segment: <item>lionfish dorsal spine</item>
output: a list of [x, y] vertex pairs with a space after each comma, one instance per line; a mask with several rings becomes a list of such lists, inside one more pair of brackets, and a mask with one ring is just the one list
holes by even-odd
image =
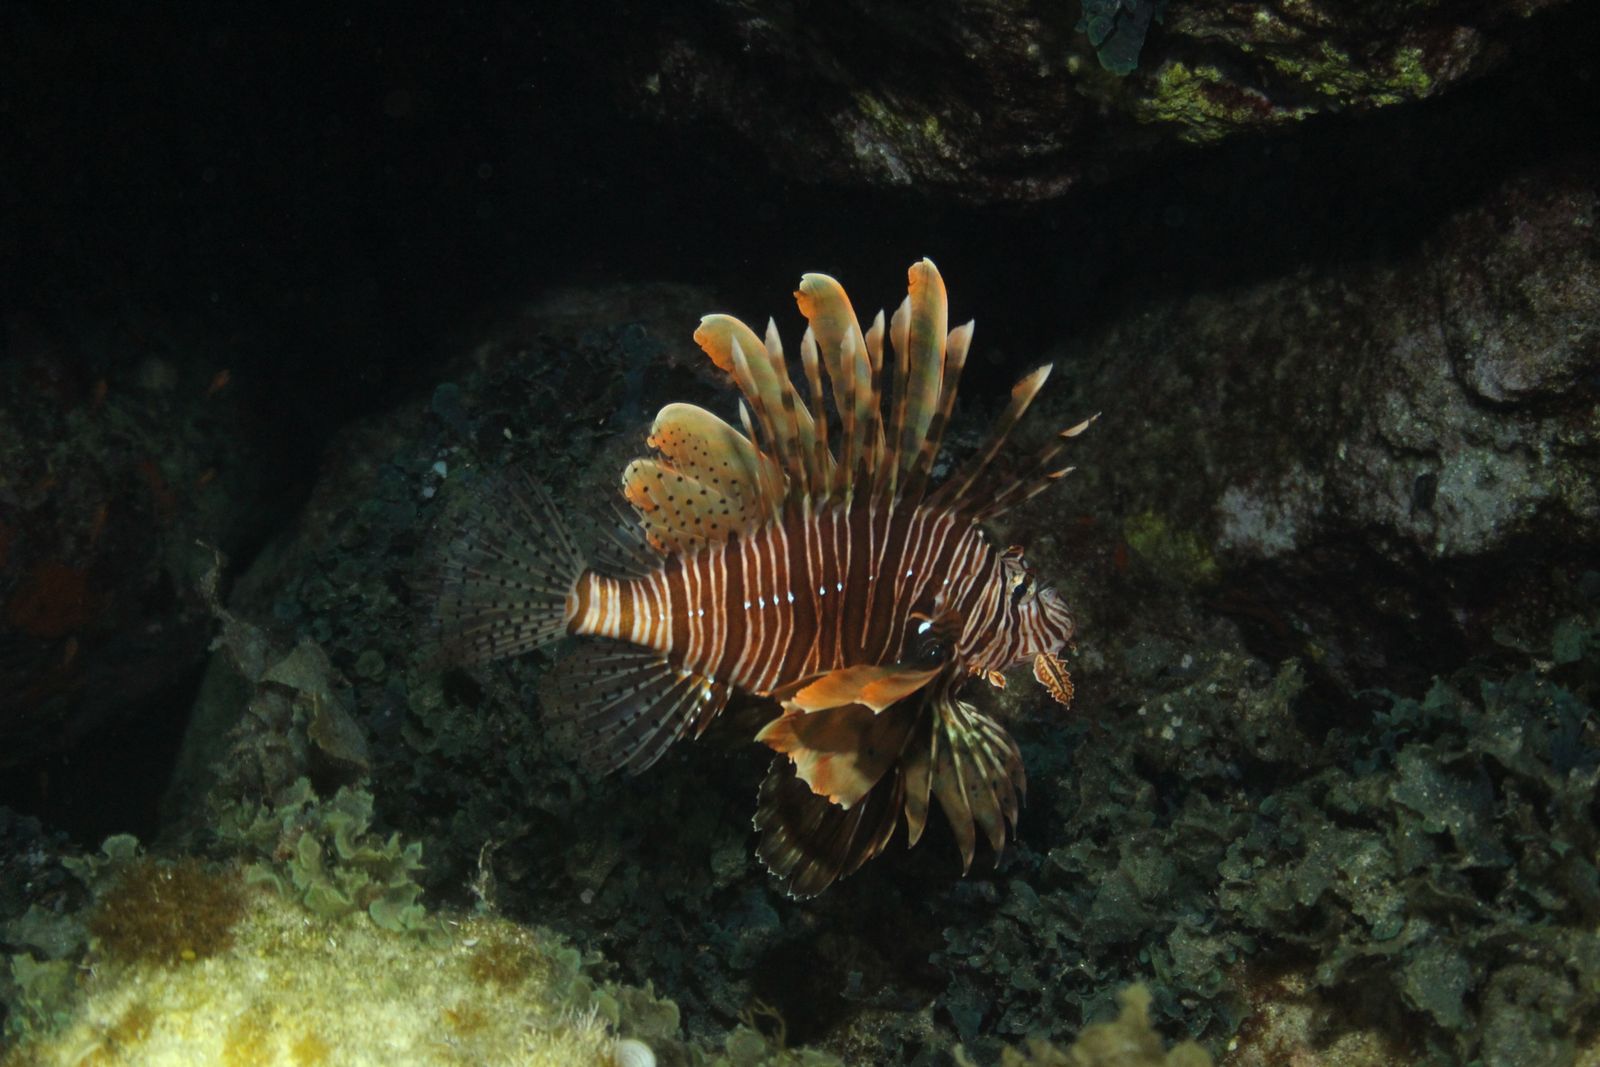
[[995, 424], [985, 445], [934, 494], [932, 501], [942, 506], [959, 508], [968, 503], [968, 493], [981, 484], [982, 478], [1041, 389], [1051, 373], [1052, 365], [1047, 363], [1027, 374], [1013, 386], [1008, 404]]
[[908, 316], [907, 320], [908, 374], [906, 394], [906, 418], [897, 452], [898, 467], [902, 476], [908, 479], [912, 476], [940, 400], [943, 384], [948, 322], [947, 294], [942, 279], [931, 262], [924, 260], [910, 268], [907, 301]]
[[909, 495], [919, 496], [928, 479], [954, 408], [959, 381], [976, 324], [970, 321], [950, 331], [946, 343], [941, 397], [922, 444], [913, 469], [914, 484], [907, 489]]

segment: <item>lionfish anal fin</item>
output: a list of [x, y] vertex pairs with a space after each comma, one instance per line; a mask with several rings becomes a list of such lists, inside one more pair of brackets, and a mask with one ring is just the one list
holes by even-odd
[[731, 692], [726, 685], [698, 673], [675, 667], [658, 653], [626, 642], [587, 638], [554, 665], [541, 682], [541, 701], [552, 723], [567, 734], [569, 743], [585, 763], [602, 774], [621, 769], [635, 775], [655, 763], [672, 743], [687, 734], [697, 736], [724, 707]]
[[792, 760], [796, 774], [815, 793], [848, 811], [882, 779], [901, 753], [915, 716], [907, 709], [881, 714], [859, 704], [812, 712], [789, 710], [762, 729], [755, 739]]
[[942, 668], [910, 668], [894, 665], [874, 665], [862, 664], [837, 669], [808, 680], [779, 701], [786, 707], [805, 712], [814, 712], [858, 704], [879, 712], [910, 695], [934, 679]]

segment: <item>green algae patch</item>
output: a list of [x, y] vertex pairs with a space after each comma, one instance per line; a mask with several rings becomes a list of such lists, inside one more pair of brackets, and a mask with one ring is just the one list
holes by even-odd
[[224, 843], [260, 860], [246, 868], [246, 880], [296, 895], [311, 912], [326, 918], [364, 912], [378, 925], [394, 931], [428, 929], [431, 921], [419, 899], [422, 890], [416, 879], [423, 868], [421, 842], [406, 842], [395, 832], [386, 836], [373, 829], [373, 797], [364, 787], [340, 787], [331, 798], [320, 797], [308, 779], [301, 777], [272, 801], [218, 804], [217, 835]]
[[1362, 102], [1375, 106], [1387, 106], [1426, 97], [1434, 88], [1434, 80], [1424, 67], [1421, 48], [1399, 46], [1392, 55], [1376, 61], [1356, 58], [1329, 42], [1324, 42], [1312, 56], [1269, 54], [1265, 57], [1278, 72], [1314, 89], [1320, 95], [1343, 104]]
[[1206, 543], [1194, 531], [1174, 529], [1162, 515], [1148, 511], [1130, 517], [1124, 522], [1123, 535], [1130, 548], [1158, 575], [1187, 586], [1214, 584], [1218, 577], [1219, 568]]
[[1280, 106], [1260, 93], [1240, 86], [1217, 66], [1205, 64], [1191, 65], [1173, 59], [1165, 63], [1155, 72], [1148, 95], [1131, 101], [1130, 106], [1135, 118], [1145, 123], [1167, 123], [1183, 127], [1179, 138], [1190, 143], [1213, 143], [1236, 131], [1299, 119], [1310, 113], [1312, 108]]
[[[488, 916], [442, 920], [449, 936], [430, 940], [384, 930], [359, 915], [320, 920], [278, 894], [242, 886], [234, 879], [230, 892], [239, 904], [224, 943], [211, 942], [212, 952], [188, 958], [163, 939], [157, 951], [109, 952], [114, 941], [102, 939], [69, 996], [54, 1033], [21, 1040], [4, 1064], [228, 1064], [269, 1065], [344, 1064], [486, 1064], [610, 1066], [619, 1046], [607, 1022], [619, 1001], [584, 975], [579, 954], [552, 935]], [[99, 905], [148, 903], [148, 872], [140, 872], [128, 889], [113, 888]], [[495, 965], [493, 981], [482, 981], [484, 946], [499, 946], [516, 965]]]

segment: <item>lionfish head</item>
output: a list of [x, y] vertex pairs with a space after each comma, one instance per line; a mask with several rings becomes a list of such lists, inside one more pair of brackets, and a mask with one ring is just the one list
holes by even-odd
[[1015, 639], [1013, 658], [1004, 666], [1008, 668], [1044, 655], [1053, 656], [1063, 650], [1072, 639], [1076, 628], [1075, 621], [1063, 597], [1054, 589], [1040, 583], [1024, 561], [1019, 550], [1005, 554], [1001, 562], [1001, 579], [1005, 586], [1010, 608], [1009, 619]]
[[1054, 589], [1040, 584], [1026, 563], [1019, 548], [1011, 548], [1002, 553], [994, 580], [999, 582], [999, 611], [990, 623], [993, 628], [974, 656], [975, 668], [991, 674], [1031, 661], [1036, 679], [1049, 690], [1052, 696], [1062, 704], [1070, 704], [1074, 687], [1059, 655], [1072, 640], [1077, 626], [1065, 599]]

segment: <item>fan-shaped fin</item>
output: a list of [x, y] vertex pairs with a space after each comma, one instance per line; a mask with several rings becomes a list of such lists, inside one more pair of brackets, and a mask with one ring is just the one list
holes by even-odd
[[901, 450], [906, 422], [909, 372], [909, 340], [910, 299], [908, 295], [896, 309], [890, 321], [889, 335], [891, 346], [895, 356], [894, 380], [891, 395], [892, 417], [888, 432], [887, 481], [891, 495], [900, 485]]
[[[864, 334], [847, 294], [828, 274], [804, 274], [794, 296], [809, 325], [800, 347], [805, 397], [788, 372], [775, 326], [769, 319], [765, 341], [739, 319], [726, 315], [706, 315], [694, 336], [712, 360], [733, 377], [744, 398], [740, 409], [750, 447], [773, 462], [758, 464], [755, 483], [770, 506], [767, 517], [776, 519], [785, 503], [799, 500], [812, 507], [863, 490], [883, 498], [922, 499], [953, 409], [973, 333], [973, 323], [948, 329], [948, 294], [936, 265], [924, 258], [908, 269], [908, 293], [886, 328], [881, 311]], [[1012, 397], [981, 452], [929, 498], [929, 502], [976, 515], [992, 516], [1039, 491], [1061, 473], [1048, 464], [1054, 453], [1035, 460], [1018, 478], [990, 486], [991, 465], [1050, 373], [1048, 364], [1027, 375], [1013, 388]], [[893, 385], [884, 396], [885, 334], [894, 349]], [[839, 418], [838, 444], [830, 445], [829, 402]]]
[[790, 695], [777, 694], [784, 705], [803, 712], [812, 712], [855, 704], [864, 705], [874, 712], [879, 712], [923, 687], [940, 673], [942, 666], [925, 669], [892, 665], [861, 664], [837, 669], [803, 681]]
[[783, 454], [791, 459], [789, 470], [794, 483], [790, 494], [807, 498], [819, 479], [815, 437], [816, 433], [813, 418], [790, 378], [784, 358], [782, 344], [775, 321], [769, 317], [764, 344], [775, 376], [783, 382], [778, 430], [785, 438]]
[[711, 314], [703, 317], [693, 337], [716, 365], [731, 375], [752, 411], [768, 449], [788, 467], [790, 461], [783, 448], [790, 438], [780, 430], [784, 392], [793, 390], [786, 375], [775, 372], [773, 359], [760, 338], [741, 320], [725, 314]]
[[925, 829], [930, 805], [934, 735], [934, 716], [930, 714], [920, 716], [914, 732], [906, 747], [899, 766], [905, 782], [903, 806], [908, 834], [908, 847], [915, 847]]
[[775, 759], [760, 789], [754, 827], [761, 833], [756, 851], [770, 872], [783, 883], [786, 891], [793, 897], [813, 897], [838, 879], [852, 873], [884, 848], [893, 834], [902, 804], [902, 784], [898, 769], [885, 774], [861, 801], [847, 811], [813, 792], [797, 775], [793, 763], [781, 756]]
[[858, 469], [871, 469], [872, 454], [867, 443], [875, 441], [879, 431], [879, 413], [873, 405], [875, 376], [871, 354], [850, 301], [841, 285], [827, 274], [805, 274], [795, 294], [797, 305], [810, 324], [810, 331], [832, 385], [832, 396], [843, 426], [839, 459], [841, 490], [855, 485]]
[[799, 287], [794, 294], [799, 309], [808, 321], [817, 348], [832, 384], [835, 407], [842, 414], [852, 407], [849, 390], [854, 376], [844, 372], [843, 359], [847, 336], [853, 352], [866, 356], [867, 349], [855, 312], [842, 286], [831, 276], [818, 273], [804, 274]]
[[868, 405], [874, 414], [872, 421], [875, 427], [875, 433], [869, 444], [871, 451], [871, 469], [875, 472], [873, 482], [874, 491], [881, 494], [887, 483], [887, 471], [888, 441], [883, 415], [883, 349], [885, 334], [885, 317], [881, 308], [875, 315], [874, 319], [865, 336], [867, 351], [871, 361], [872, 395]]
[[754, 505], [760, 496], [762, 455], [745, 435], [714, 414], [696, 405], [674, 402], [659, 410], [651, 429], [647, 443], [661, 454], [667, 465], [733, 500]]
[[639, 521], [638, 514], [623, 505], [620, 501], [612, 500], [603, 517], [596, 518], [593, 524], [597, 534], [595, 550], [592, 554], [592, 569], [607, 576], [637, 578], [648, 575], [662, 564], [663, 554], [650, 543]]
[[813, 331], [808, 327], [802, 339], [801, 354], [803, 370], [808, 386], [815, 429], [813, 471], [813, 494], [818, 505], [830, 498], [835, 487], [836, 467], [829, 446], [829, 427], [818, 352]]
[[996, 852], [1005, 844], [1008, 825], [1015, 826], [1020, 796], [1026, 786], [1019, 749], [1001, 725], [969, 704], [950, 698], [935, 704], [936, 721], [932, 732], [931, 787], [951, 825], [963, 858], [963, 871], [969, 869], [975, 850], [975, 827], [981, 830]]
[[950, 331], [947, 338], [940, 400], [912, 469], [910, 480], [905, 491], [907, 496], [914, 497], [920, 495], [926, 484], [955, 404], [958, 384], [976, 324], [970, 321]]
[[661, 461], [647, 458], [633, 460], [624, 471], [623, 492], [639, 516], [640, 523], [653, 546], [665, 553], [688, 553], [725, 541], [731, 536], [764, 521], [766, 516], [761, 499], [729, 496]]
[[567, 634], [569, 597], [586, 564], [548, 495], [522, 471], [514, 470], [490, 476], [466, 497], [461, 520], [452, 524], [434, 571], [424, 580], [434, 594], [429, 621], [440, 659], [462, 663], [484, 663], [518, 654], [562, 638]]
[[1058, 434], [1044, 445], [1009, 479], [970, 488], [965, 495], [963, 507], [972, 513], [974, 521], [984, 521], [999, 515], [1030, 499], [1076, 468], [1070, 467], [1052, 469], [1065, 446], [1065, 441], [1080, 434], [1097, 419], [1098, 414]]
[[794, 762], [797, 775], [812, 791], [847, 810], [853, 807], [886, 773], [900, 755], [916, 716], [915, 708], [892, 708], [880, 714], [862, 705], [849, 705], [816, 712], [789, 710], [762, 729], [755, 738]]
[[721, 683], [694, 672], [676, 668], [656, 652], [623, 642], [587, 639], [562, 658], [541, 682], [541, 699], [546, 714], [585, 763], [601, 774], [621, 769], [635, 775], [653, 764], [673, 742], [686, 734], [698, 735], [726, 704], [730, 690]]

